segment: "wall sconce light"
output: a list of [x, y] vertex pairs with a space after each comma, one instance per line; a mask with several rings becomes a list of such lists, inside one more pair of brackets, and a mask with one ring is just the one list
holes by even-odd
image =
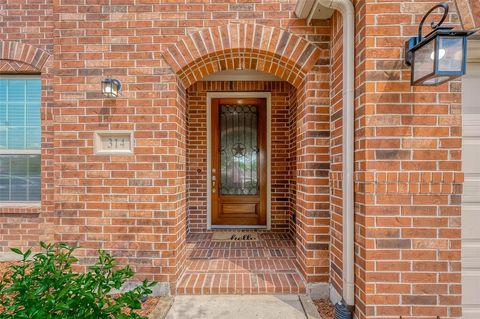
[[[441, 27], [448, 15], [449, 7], [447, 3], [442, 3], [435, 6], [427, 12], [421, 21], [418, 30], [418, 36], [410, 38], [405, 44], [405, 61], [406, 65], [411, 66], [411, 84], [415, 86], [436, 86], [466, 74], [466, 66], [467, 37], [475, 32], [474, 31], [462, 30], [455, 30], [451, 27]], [[443, 9], [443, 15], [439, 23], [431, 22], [432, 31], [423, 38], [422, 30], [425, 20], [432, 12], [439, 8]]]
[[101, 86], [102, 94], [107, 97], [112, 98], [116, 98], [120, 94], [122, 85], [120, 81], [116, 79], [112, 79], [111, 77], [107, 77], [101, 81]]

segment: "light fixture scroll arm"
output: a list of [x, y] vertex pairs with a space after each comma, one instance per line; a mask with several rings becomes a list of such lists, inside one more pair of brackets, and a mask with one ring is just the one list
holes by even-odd
[[116, 79], [112, 79], [112, 82], [116, 84], [118, 88], [118, 92], [120, 92], [122, 88], [122, 85], [120, 81]]
[[443, 2], [431, 8], [423, 17], [419, 25], [418, 32], [418, 39], [421, 40], [423, 35], [422, 32], [423, 26], [426, 20], [430, 14], [434, 11], [439, 8], [442, 8], [444, 12], [442, 17], [439, 22], [436, 22], [432, 21], [431, 23], [431, 27], [434, 31], [440, 27], [444, 22], [448, 16], [449, 11], [449, 7], [448, 3], [444, 2]]

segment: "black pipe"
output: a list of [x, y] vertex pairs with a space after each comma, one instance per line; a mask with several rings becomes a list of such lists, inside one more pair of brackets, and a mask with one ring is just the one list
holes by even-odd
[[351, 306], [346, 305], [344, 301], [342, 300], [343, 301], [339, 301], [335, 306], [335, 319], [352, 319], [353, 317], [353, 307]]

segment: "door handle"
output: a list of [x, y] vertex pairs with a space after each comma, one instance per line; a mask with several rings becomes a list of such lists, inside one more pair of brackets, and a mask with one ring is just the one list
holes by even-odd
[[212, 182], [212, 193], [215, 193], [216, 191], [216, 182], [214, 179]]

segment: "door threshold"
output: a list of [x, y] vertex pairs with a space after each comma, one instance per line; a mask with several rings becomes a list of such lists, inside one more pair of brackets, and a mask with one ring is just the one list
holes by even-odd
[[237, 230], [246, 229], [259, 229], [266, 230], [267, 228], [267, 226], [263, 225], [212, 225], [211, 228], [211, 230], [222, 229], [239, 229]]

